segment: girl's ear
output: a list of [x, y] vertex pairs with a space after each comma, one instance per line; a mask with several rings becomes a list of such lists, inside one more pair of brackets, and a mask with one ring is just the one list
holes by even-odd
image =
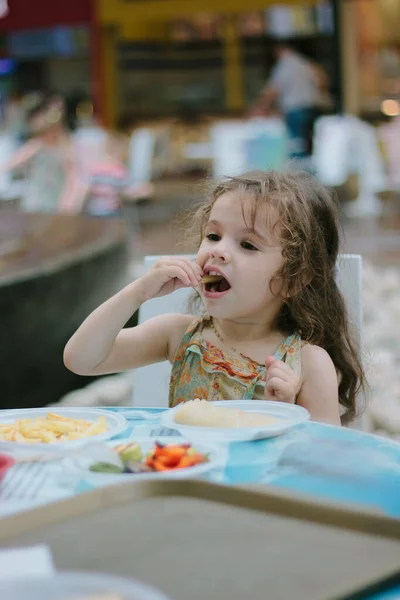
[[280, 281], [280, 288], [278, 294], [285, 300], [286, 300], [299, 294], [306, 286], [310, 284], [313, 278], [312, 274], [311, 274], [308, 269], [299, 274], [298, 274], [292, 278], [290, 284], [286, 281], [276, 280], [278, 286]]

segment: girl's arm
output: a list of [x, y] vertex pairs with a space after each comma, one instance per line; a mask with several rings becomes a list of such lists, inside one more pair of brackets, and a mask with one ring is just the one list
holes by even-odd
[[303, 381], [301, 389], [297, 399], [297, 404], [303, 406], [310, 412], [312, 420], [335, 425], [341, 425], [339, 409], [338, 386], [338, 379], [334, 365], [328, 353], [321, 347], [309, 344], [306, 344], [302, 350], [302, 371]]
[[311, 63], [310, 63], [314, 78], [317, 85], [319, 89], [328, 89], [330, 84], [330, 82], [328, 76], [325, 71], [318, 63], [313, 62]]
[[5, 167], [5, 171], [10, 171], [19, 169], [24, 167], [36, 154], [41, 148], [41, 143], [38, 139], [34, 139], [27, 142], [20, 148], [17, 151], [13, 157], [8, 163]]
[[183, 334], [192, 319], [188, 314], [162, 315], [133, 328], [123, 329], [124, 325], [144, 301], [153, 297], [161, 296], [183, 287], [191, 287], [197, 285], [201, 277], [200, 268], [187, 259], [173, 257], [160, 260], [147, 274], [130, 284], [103, 304], [90, 314], [67, 344], [64, 353], [64, 362], [67, 368], [80, 375], [96, 375], [123, 371], [132, 369], [168, 359], [172, 357]]
[[89, 187], [88, 181], [84, 181], [80, 175], [76, 161], [72, 155], [72, 147], [68, 146], [66, 150], [66, 154], [63, 167], [65, 174], [65, 184], [59, 202], [59, 208], [60, 212], [76, 214], [82, 212]]

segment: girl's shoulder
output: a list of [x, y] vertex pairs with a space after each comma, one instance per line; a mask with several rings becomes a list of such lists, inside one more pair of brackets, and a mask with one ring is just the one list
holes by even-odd
[[194, 315], [178, 313], [174, 314], [165, 315], [168, 325], [169, 348], [168, 355], [170, 361], [172, 363], [181, 344], [185, 334], [189, 333], [196, 328], [200, 321], [200, 320], [193, 316]]
[[316, 372], [322, 373], [327, 371], [331, 372], [334, 365], [329, 353], [323, 348], [317, 345], [305, 342], [303, 342], [301, 349], [301, 358], [302, 368], [304, 375]]
[[333, 362], [327, 351], [321, 347], [307, 343], [302, 347], [302, 384], [300, 392], [297, 398], [297, 403], [307, 409], [312, 416], [313, 420], [327, 423], [335, 425], [340, 425], [340, 419], [338, 389], [339, 379]]

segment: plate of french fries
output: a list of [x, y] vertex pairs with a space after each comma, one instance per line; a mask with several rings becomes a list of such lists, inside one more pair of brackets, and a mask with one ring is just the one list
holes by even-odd
[[124, 416], [105, 409], [65, 407], [55, 408], [45, 408], [6, 410], [0, 412], [0, 451], [8, 454], [19, 460], [43, 460], [65, 456], [91, 443], [104, 442], [121, 433], [126, 429], [127, 423]]

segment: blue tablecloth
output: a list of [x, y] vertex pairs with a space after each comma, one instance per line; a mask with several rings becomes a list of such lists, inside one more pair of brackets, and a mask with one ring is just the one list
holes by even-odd
[[[228, 447], [228, 459], [223, 475], [223, 484], [243, 484], [266, 483], [341, 502], [347, 502], [378, 507], [390, 516], [400, 518], [400, 445], [387, 439], [346, 428], [329, 426], [313, 422], [308, 422], [294, 429], [286, 435], [259, 441], [244, 443], [231, 443]], [[171, 435], [171, 431], [162, 427], [158, 421], [152, 422], [135, 419], [135, 412], [140, 409], [112, 408], [116, 411], [123, 410], [128, 419], [129, 427], [120, 437], [130, 437], [147, 435], [158, 436]], [[149, 413], [161, 413], [163, 409], [146, 409]], [[128, 417], [131, 412], [132, 420]]]
[[[400, 518], [400, 444], [355, 430], [309, 422], [294, 429], [286, 435], [259, 441], [246, 443], [232, 443], [227, 447], [228, 457], [221, 481], [226, 484], [268, 484], [335, 501], [378, 508], [391, 517]], [[158, 421], [152, 422], [134, 419], [135, 409], [109, 408], [116, 411], [123, 410], [128, 419], [129, 427], [120, 437], [130, 437], [147, 435], [158, 436], [171, 435], [171, 431], [163, 428]], [[371, 597], [370, 600], [392, 600], [400, 598], [400, 587]], [[147, 412], [158, 413], [164, 409], [146, 409]]]

